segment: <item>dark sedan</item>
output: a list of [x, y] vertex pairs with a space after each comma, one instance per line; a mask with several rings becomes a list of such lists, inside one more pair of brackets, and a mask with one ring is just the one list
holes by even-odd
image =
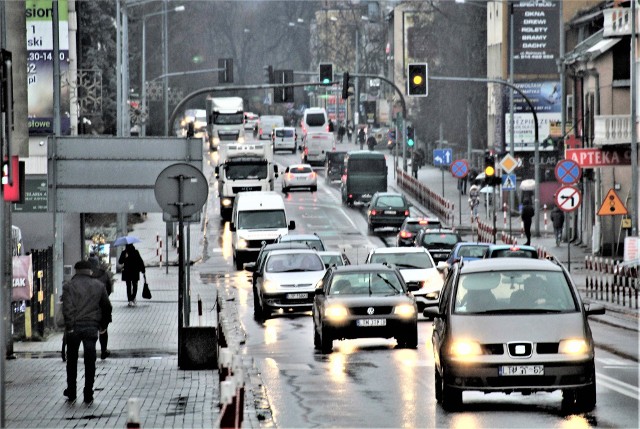
[[455, 245], [456, 244], [463, 241], [460, 235], [456, 232], [450, 229], [432, 229], [428, 230], [421, 230], [415, 240], [415, 246], [420, 246], [424, 247], [428, 250], [436, 264], [442, 261], [446, 261]]

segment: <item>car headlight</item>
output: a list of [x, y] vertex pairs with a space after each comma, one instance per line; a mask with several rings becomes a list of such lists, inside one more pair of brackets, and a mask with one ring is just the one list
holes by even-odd
[[480, 355], [483, 353], [480, 344], [474, 341], [470, 340], [456, 340], [451, 344], [449, 349], [452, 356], [456, 357], [461, 358]]
[[222, 205], [226, 207], [227, 207], [231, 205], [232, 205], [232, 200], [231, 200], [227, 198], [226, 198], [222, 200]]
[[265, 279], [263, 283], [263, 288], [265, 292], [269, 293], [277, 291], [277, 290], [280, 286], [278, 282], [269, 279]]
[[583, 339], [568, 339], [560, 341], [558, 351], [561, 354], [570, 354], [574, 355], [587, 353], [589, 350], [589, 346], [587, 342]]
[[415, 313], [415, 308], [413, 305], [407, 304], [401, 304], [394, 307], [394, 314], [404, 318], [409, 318], [414, 316], [416, 312]]
[[342, 321], [346, 319], [348, 315], [347, 308], [341, 305], [333, 305], [325, 308], [324, 315], [328, 320], [336, 322]]
[[433, 291], [435, 292], [431, 292], [425, 295], [426, 298], [432, 300], [437, 300], [439, 297], [440, 291]]
[[242, 144], [245, 143], [245, 138], [242, 136], [241, 135], [238, 139], [238, 143]]
[[247, 248], [247, 244], [248, 244], [246, 240], [241, 238], [238, 240], [237, 247], [239, 249], [243, 249]]
[[213, 140], [212, 140], [215, 145], [219, 145], [220, 141], [220, 138], [218, 137], [213, 137]]

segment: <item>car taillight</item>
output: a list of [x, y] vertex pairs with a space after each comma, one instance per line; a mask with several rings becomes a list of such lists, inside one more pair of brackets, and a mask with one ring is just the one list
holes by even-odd
[[312, 179], [314, 179], [316, 177], [316, 173], [315, 172], [311, 172], [309, 177]]
[[404, 214], [405, 216], [409, 216], [409, 210], [405, 210]]
[[287, 178], [288, 180], [292, 180], [294, 177], [295, 176], [291, 173], [287, 173]]
[[305, 155], [308, 155], [308, 149], [309, 148], [305, 147], [304, 152]]
[[375, 209], [371, 209], [373, 210], [370, 210], [370, 214], [373, 216], [377, 215], [377, 211]]
[[411, 232], [402, 230], [400, 233], [400, 237], [403, 238], [410, 238], [414, 235]]

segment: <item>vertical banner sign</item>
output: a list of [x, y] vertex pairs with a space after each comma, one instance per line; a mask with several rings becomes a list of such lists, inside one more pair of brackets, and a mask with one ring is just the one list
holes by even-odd
[[538, 0], [536, 1], [518, 1], [510, 2], [513, 8], [514, 32], [514, 74], [558, 74], [556, 61], [559, 57], [559, 1]]
[[[26, 19], [28, 103], [28, 126], [30, 135], [52, 134], [54, 110], [53, 101], [53, 47], [52, 0], [26, 0]], [[61, 133], [68, 136], [70, 132], [70, 84], [67, 80], [68, 72], [68, 54], [69, 48], [68, 33], [68, 0], [58, 0], [59, 29], [59, 43], [61, 86]]]

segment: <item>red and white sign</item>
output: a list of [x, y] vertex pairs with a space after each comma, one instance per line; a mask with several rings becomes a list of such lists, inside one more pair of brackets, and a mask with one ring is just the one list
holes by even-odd
[[588, 148], [584, 149], [565, 149], [565, 159], [573, 160], [582, 168], [588, 168], [610, 166], [631, 165], [631, 153], [630, 149], [604, 150], [597, 148]]
[[572, 186], [563, 186], [559, 188], [555, 195], [555, 203], [562, 211], [569, 212], [576, 210], [579, 206], [581, 202], [581, 195], [580, 191], [576, 188]]

